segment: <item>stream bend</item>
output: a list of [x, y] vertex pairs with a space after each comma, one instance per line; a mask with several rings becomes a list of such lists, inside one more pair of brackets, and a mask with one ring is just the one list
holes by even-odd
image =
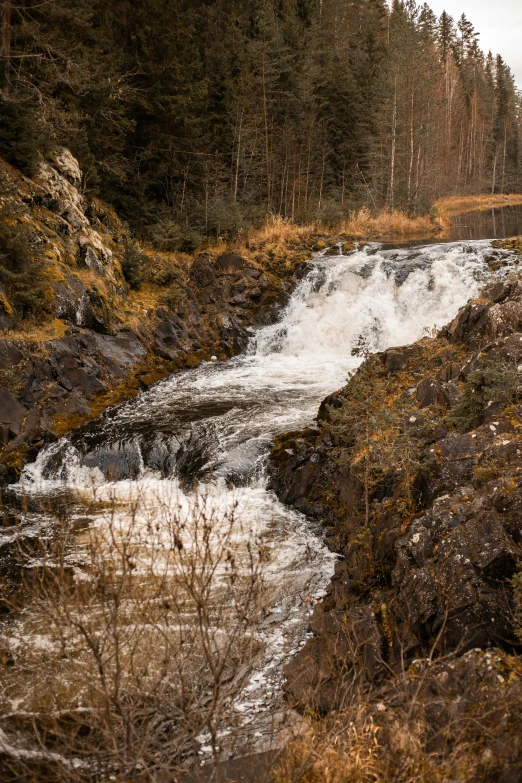
[[272, 438], [278, 433], [312, 424], [322, 398], [344, 384], [361, 360], [351, 352], [360, 345], [371, 352], [411, 343], [450, 321], [470, 298], [477, 294], [490, 273], [487, 262], [493, 251], [510, 266], [508, 251], [494, 251], [489, 240], [393, 249], [373, 244], [347, 254], [315, 257], [309, 274], [298, 285], [279, 323], [258, 330], [243, 355], [219, 364], [210, 362], [162, 381], [132, 401], [107, 411], [104, 415], [42, 451], [35, 462], [25, 468], [17, 490], [35, 498], [58, 496], [65, 489], [125, 500], [139, 492], [149, 507], [175, 499], [189, 509], [203, 494], [216, 515], [226, 515], [234, 505], [246, 535], [263, 535], [272, 553], [266, 576], [271, 587], [271, 609], [262, 625], [263, 653], [236, 709], [242, 717], [245, 743], [251, 748], [263, 749], [270, 728], [267, 717], [282, 709], [282, 666], [304, 644], [311, 605], [322, 595], [334, 570], [335, 556], [328, 551], [317, 528], [302, 516], [281, 504], [267, 488], [265, 465]]

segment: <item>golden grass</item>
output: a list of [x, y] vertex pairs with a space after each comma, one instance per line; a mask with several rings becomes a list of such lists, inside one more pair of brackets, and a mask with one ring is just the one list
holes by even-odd
[[410, 216], [402, 210], [382, 210], [373, 214], [366, 206], [358, 211], [354, 212], [344, 221], [340, 225], [340, 232], [356, 239], [370, 239], [379, 238], [385, 235], [395, 235], [404, 236], [438, 232], [445, 227], [440, 217], [434, 217], [430, 215]]
[[376, 239], [386, 235], [397, 235], [404, 236], [424, 233], [430, 234], [441, 230], [446, 227], [440, 216], [434, 217], [428, 214], [413, 217], [400, 210], [381, 210], [375, 213], [364, 207], [359, 210], [351, 212], [344, 220], [335, 226], [320, 223], [316, 221], [305, 225], [299, 225], [280, 217], [270, 217], [262, 228], [250, 231], [247, 239], [250, 244], [269, 243], [284, 241], [289, 243], [305, 241], [315, 236], [332, 237], [342, 236], [352, 239]]
[[40, 326], [34, 325], [30, 322], [25, 322], [21, 329], [0, 332], [0, 340], [23, 340], [27, 342], [32, 342], [41, 343], [53, 340], [59, 339], [65, 335], [67, 330], [71, 326], [60, 319], [56, 318], [50, 321], [42, 323]]
[[[434, 213], [415, 216], [410, 216], [405, 211], [384, 209], [373, 213], [367, 206], [352, 212], [337, 225], [329, 225], [315, 221], [304, 225], [300, 225], [279, 216], [270, 216], [262, 228], [249, 230], [246, 236], [240, 237], [231, 244], [238, 250], [251, 246], [301, 243], [309, 241], [315, 237], [322, 236], [326, 238], [343, 237], [359, 240], [375, 240], [386, 236], [415, 237], [421, 235], [425, 236], [451, 229], [452, 218], [470, 211], [478, 211], [522, 204], [522, 194], [484, 195], [471, 196], [452, 196], [443, 198], [434, 203]], [[217, 252], [223, 252], [226, 248], [225, 242], [220, 242], [211, 248]]]
[[303, 225], [297, 224], [289, 219], [278, 216], [270, 216], [266, 221], [263, 227], [259, 229], [251, 229], [246, 236], [246, 242], [254, 244], [271, 243], [283, 240], [289, 242], [298, 242], [309, 239], [313, 234], [323, 233], [329, 230], [324, 226], [316, 221]]
[[413, 217], [400, 210], [382, 210], [376, 213], [371, 212], [366, 206], [359, 210], [351, 212], [343, 221], [334, 225], [315, 221], [305, 224], [299, 224], [280, 216], [269, 216], [261, 228], [250, 228], [247, 232], [227, 241], [222, 240], [202, 246], [194, 255], [204, 252], [218, 255], [227, 251], [234, 251], [248, 258], [254, 251], [262, 251], [268, 255], [287, 252], [298, 249], [305, 251], [324, 249], [339, 239], [352, 240], [376, 240], [385, 237], [410, 237], [429, 236], [444, 230], [447, 226], [439, 216], [424, 215]]
[[278, 216], [270, 216], [261, 228], [252, 228], [246, 233], [229, 242], [219, 241], [203, 249], [218, 254], [230, 249], [247, 255], [250, 249], [282, 249], [286, 247], [307, 246], [314, 249], [326, 248], [329, 243], [338, 239], [375, 240], [385, 237], [429, 236], [448, 227], [441, 215], [434, 216], [429, 214], [413, 217], [400, 210], [381, 210], [375, 213], [364, 207], [359, 210], [351, 212], [344, 220], [334, 226], [316, 221], [305, 224], [297, 224], [289, 219]]
[[513, 206], [522, 204], [522, 194], [502, 194], [488, 195], [487, 194], [472, 196], [452, 196], [439, 199], [434, 205], [439, 215], [443, 220], [473, 211], [482, 211], [494, 208], [500, 208], [508, 206]]
[[292, 742], [286, 747], [279, 766], [272, 779], [273, 783], [389, 783], [395, 781], [402, 783], [413, 783], [421, 780], [425, 783], [446, 783], [450, 780], [457, 780], [463, 783], [484, 779], [481, 775], [491, 760], [492, 752], [482, 752], [482, 747], [462, 741], [444, 754], [430, 753], [426, 748], [427, 726], [404, 717], [393, 720], [387, 725], [377, 725], [362, 707], [351, 721], [339, 715], [338, 722], [325, 730], [326, 721], [310, 726], [300, 738]]

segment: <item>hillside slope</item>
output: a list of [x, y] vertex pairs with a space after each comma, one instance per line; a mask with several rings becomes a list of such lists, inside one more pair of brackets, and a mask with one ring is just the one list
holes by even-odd
[[32, 181], [0, 160], [0, 447], [0, 475], [11, 481], [26, 461], [45, 443], [110, 405], [128, 398], [145, 386], [179, 368], [194, 366], [205, 359], [231, 357], [245, 347], [252, 327], [269, 322], [283, 306], [300, 264], [310, 255], [314, 237], [305, 233], [281, 244], [263, 238], [238, 252], [228, 251], [225, 244], [194, 257], [155, 252], [137, 245], [111, 209], [97, 200], [84, 198], [80, 191], [81, 174], [77, 162], [66, 149], [50, 161], [41, 161], [38, 176]]

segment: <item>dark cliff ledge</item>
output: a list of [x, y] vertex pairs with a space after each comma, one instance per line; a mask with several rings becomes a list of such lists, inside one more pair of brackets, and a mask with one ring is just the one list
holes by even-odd
[[[373, 706], [376, 725], [392, 721], [415, 692], [414, 718], [428, 725], [430, 736], [449, 739], [458, 712], [485, 715], [481, 731], [502, 740], [518, 765], [522, 764], [522, 750], [517, 739], [521, 726], [520, 590], [515, 579], [522, 555], [522, 280], [515, 275], [488, 287], [480, 298], [470, 302], [438, 337], [367, 358], [346, 387], [323, 401], [316, 427], [278, 437], [271, 458], [271, 483], [281, 500], [323, 521], [330, 546], [342, 556], [325, 599], [316, 607], [311, 625], [313, 636], [286, 669], [286, 693], [292, 705], [321, 713], [348, 709], [355, 690], [362, 687]], [[433, 663], [429, 669], [418, 661]]]
[[192, 256], [160, 252], [136, 244], [109, 206], [80, 195], [81, 173], [74, 158], [65, 150], [50, 161], [42, 161], [38, 177], [31, 181], [0, 160], [0, 373], [0, 481], [14, 481], [27, 460], [33, 459], [41, 446], [170, 373], [213, 358], [224, 359], [244, 349], [253, 328], [272, 322], [285, 304], [293, 286], [306, 269], [306, 262], [314, 248], [327, 247], [312, 231], [283, 234], [264, 232], [238, 247], [211, 249]]

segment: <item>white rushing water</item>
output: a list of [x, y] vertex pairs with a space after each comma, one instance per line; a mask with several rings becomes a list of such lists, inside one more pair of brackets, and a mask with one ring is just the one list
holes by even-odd
[[20, 487], [27, 493], [51, 493], [64, 485], [85, 491], [97, 486], [98, 497], [115, 496], [122, 500], [139, 491], [152, 504], [170, 494], [189, 507], [195, 500], [191, 482], [197, 480], [218, 513], [226, 514], [235, 503], [244, 530], [266, 535], [272, 554], [267, 576], [273, 587], [273, 607], [262, 628], [266, 651], [237, 708], [244, 718], [250, 749], [268, 731], [262, 717], [281, 709], [282, 664], [303, 644], [311, 603], [324, 592], [336, 562], [311, 524], [301, 515], [281, 505], [266, 487], [264, 465], [273, 434], [312, 424], [322, 398], [343, 385], [360, 361], [351, 351], [361, 344], [371, 352], [414, 342], [429, 330], [449, 322], [470, 297], [478, 292], [488, 273], [485, 258], [492, 252], [489, 241], [385, 251], [375, 244], [347, 255], [316, 258], [311, 273], [299, 283], [279, 323], [256, 332], [245, 354], [221, 364], [209, 363], [162, 381], [133, 401], [107, 413], [78, 434], [47, 447], [24, 471]]

